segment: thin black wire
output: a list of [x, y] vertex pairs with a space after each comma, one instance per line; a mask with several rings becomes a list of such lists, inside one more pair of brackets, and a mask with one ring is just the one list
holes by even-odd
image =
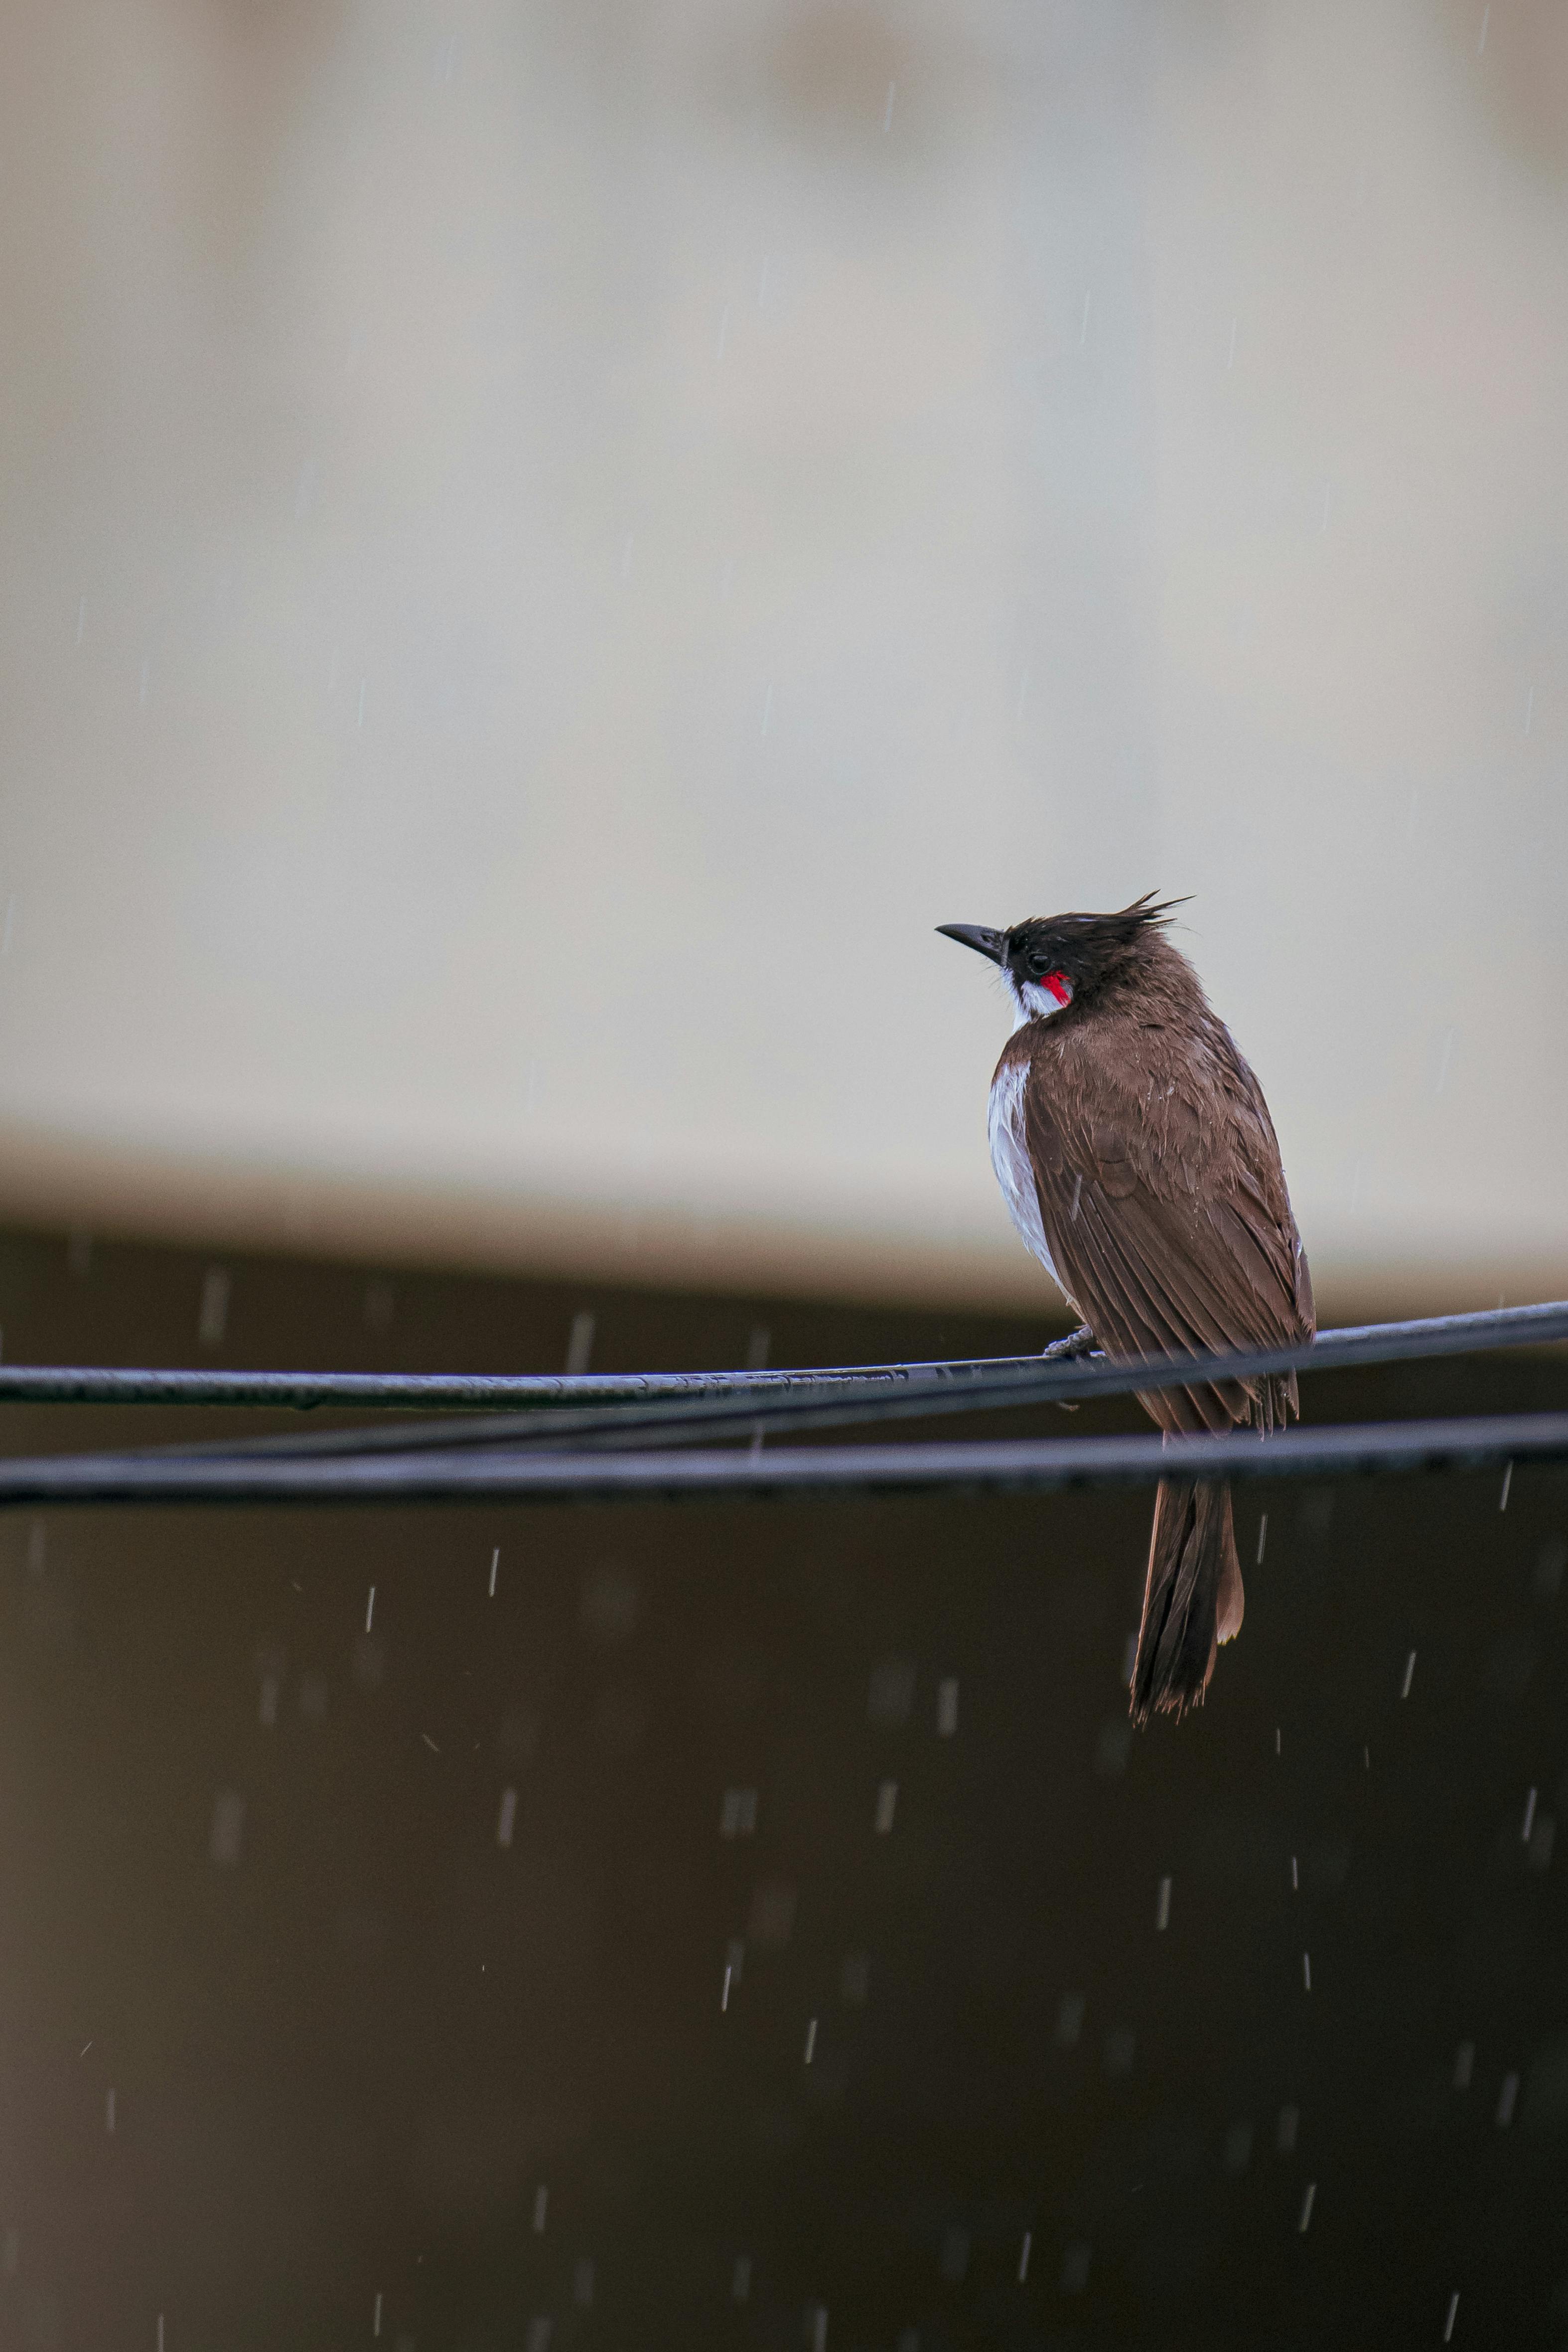
[[204, 1370], [0, 1365], [0, 1403], [269, 1409], [307, 1412], [332, 1408], [494, 1412], [498, 1406], [534, 1412], [554, 1406], [615, 1405], [666, 1399], [739, 1394], [763, 1402], [780, 1391], [860, 1381], [894, 1381], [924, 1375], [961, 1381], [1001, 1367], [1037, 1368], [1039, 1356], [932, 1363], [751, 1372], [491, 1375], [207, 1370]]
[[[1040, 1356], [758, 1372], [490, 1376], [201, 1371], [0, 1366], [0, 1402], [252, 1406], [308, 1410], [327, 1406], [485, 1412], [509, 1405], [524, 1414], [469, 1428], [484, 1443], [517, 1437], [542, 1412], [556, 1437], [598, 1430], [640, 1433], [688, 1418], [693, 1426], [715, 1427], [719, 1420], [769, 1425], [855, 1402], [857, 1418], [1080, 1400], [1218, 1380], [1409, 1360], [1568, 1339], [1568, 1301], [1343, 1328], [1291, 1347], [1113, 1363], [1103, 1359], [1051, 1361], [1051, 1349]], [[457, 1442], [450, 1426], [428, 1432], [406, 1423], [392, 1438], [399, 1447]], [[361, 1447], [369, 1433], [332, 1433]]]
[[1148, 1435], [779, 1450], [576, 1454], [471, 1449], [304, 1461], [179, 1457], [143, 1452], [71, 1455], [0, 1463], [0, 1507], [54, 1505], [407, 1504], [643, 1500], [1056, 1491], [1068, 1488], [1147, 1486], [1161, 1478], [1290, 1480], [1568, 1461], [1568, 1412], [1404, 1423], [1176, 1437]]
[[[759, 1402], [747, 1396], [687, 1397], [648, 1403], [475, 1417], [458, 1425], [447, 1421], [164, 1447], [164, 1453], [295, 1458], [527, 1444], [557, 1450], [682, 1444], [761, 1432], [777, 1436], [896, 1418], [921, 1419], [1077, 1399], [1187, 1382], [1208, 1370], [1249, 1373], [1287, 1369], [1331, 1370], [1436, 1351], [1429, 1336], [1436, 1330], [1448, 1350], [1454, 1346], [1453, 1327], [1496, 1326], [1500, 1316], [1490, 1315], [1343, 1328], [1297, 1349], [1174, 1360], [1162, 1365], [1116, 1365], [1101, 1356], [1063, 1360], [1071, 1340], [1054, 1343], [1055, 1361], [1005, 1360], [972, 1380], [930, 1381], [916, 1374], [890, 1387], [839, 1375], [814, 1376], [813, 1385]], [[1503, 1315], [1559, 1318], [1568, 1337], [1568, 1307], [1502, 1310]]]

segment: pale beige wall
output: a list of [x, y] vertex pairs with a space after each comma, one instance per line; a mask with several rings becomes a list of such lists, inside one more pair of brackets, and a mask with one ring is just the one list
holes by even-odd
[[0, 1207], [229, 1234], [720, 1278], [1039, 1295], [996, 1196], [984, 1146], [984, 1091], [1004, 1022], [985, 974], [931, 926], [1191, 891], [1189, 948], [1266, 1084], [1322, 1286], [1468, 1297], [1568, 1283], [1562, 1202], [1568, 731], [1568, 20], [1557, 5], [1124, 5], [447, 0], [12, 0], [0, 107], [1, 663]]

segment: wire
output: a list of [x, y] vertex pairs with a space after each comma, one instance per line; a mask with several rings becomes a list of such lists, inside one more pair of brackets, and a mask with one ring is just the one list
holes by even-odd
[[958, 1360], [953, 1362], [765, 1372], [490, 1375], [204, 1370], [0, 1365], [0, 1403], [282, 1409], [372, 1408], [491, 1412], [506, 1406], [526, 1410], [740, 1394], [763, 1400], [779, 1391], [862, 1381], [894, 1381], [917, 1377], [961, 1380], [1002, 1368], [1039, 1369], [1039, 1357]]
[[[1019, 1447], [978, 1444], [797, 1449], [769, 1456], [687, 1453], [677, 1469], [667, 1453], [630, 1450], [629, 1438], [656, 1447], [748, 1430], [757, 1435], [852, 1422], [1080, 1399], [1205, 1381], [1405, 1360], [1568, 1338], [1568, 1303], [1339, 1329], [1297, 1347], [1121, 1364], [1082, 1357], [1082, 1333], [1035, 1357], [759, 1373], [497, 1377], [130, 1371], [0, 1367], [0, 1402], [400, 1403], [527, 1398], [532, 1410], [450, 1422], [53, 1458], [0, 1465], [0, 1503], [154, 1499], [171, 1501], [449, 1500], [511, 1496], [853, 1491], [1118, 1483], [1174, 1474], [1174, 1456], [1197, 1446], [1214, 1475], [1316, 1475], [1305, 1448], [1320, 1444], [1331, 1467], [1378, 1466], [1364, 1448], [1381, 1442], [1389, 1467], [1408, 1467], [1409, 1430], [1443, 1432], [1454, 1462], [1470, 1459], [1469, 1431], [1494, 1425], [1462, 1422], [1198, 1438], [1029, 1441]], [[1260, 1468], [1260, 1442], [1277, 1467]]]
[[1149, 1485], [1159, 1479], [1281, 1479], [1494, 1468], [1521, 1462], [1568, 1462], [1568, 1413], [1537, 1413], [1396, 1423], [1296, 1428], [1262, 1437], [1249, 1432], [1165, 1438], [1156, 1434], [975, 1443], [784, 1449], [769, 1454], [731, 1451], [573, 1454], [495, 1450], [430, 1452], [307, 1461], [178, 1457], [141, 1451], [0, 1462], [0, 1507], [144, 1503], [168, 1505], [582, 1501], [1040, 1491]]
[[[892, 1382], [831, 1372], [810, 1376], [810, 1385], [763, 1400], [732, 1394], [507, 1415], [294, 1434], [160, 1449], [186, 1454], [269, 1455], [289, 1458], [521, 1444], [573, 1451], [605, 1446], [685, 1444], [765, 1431], [776, 1435], [900, 1418], [921, 1419], [1069, 1400], [1062, 1392], [1063, 1381], [1094, 1397], [1194, 1380], [1194, 1358], [1157, 1367], [1114, 1365], [1100, 1355], [1083, 1362], [1082, 1339], [1055, 1342], [1055, 1360], [1000, 1360], [971, 1378], [928, 1381], [925, 1367], [909, 1368], [910, 1378]], [[1197, 1360], [1198, 1366], [1280, 1370], [1287, 1357], [1305, 1370], [1325, 1370], [1433, 1351], [1431, 1344], [1412, 1348], [1412, 1334], [1426, 1339], [1437, 1327], [1428, 1322], [1342, 1328], [1300, 1349]], [[1511, 1310], [1514, 1314], [1560, 1314], [1568, 1331], [1568, 1308]], [[1442, 1324], [1493, 1323], [1496, 1316], [1439, 1319]], [[1076, 1344], [1079, 1360], [1063, 1361], [1062, 1351]]]
[[[792, 1431], [841, 1426], [870, 1419], [926, 1417], [985, 1408], [988, 1395], [950, 1377], [949, 1366], [911, 1367], [911, 1379], [885, 1387], [874, 1380], [831, 1372], [785, 1375], [806, 1383], [758, 1402], [747, 1392], [679, 1396], [640, 1405], [633, 1401], [576, 1410], [560, 1408], [369, 1428], [361, 1427], [161, 1447], [163, 1454], [292, 1458], [504, 1444], [579, 1448], [622, 1446], [636, 1439], [653, 1444], [689, 1444], [705, 1436], [757, 1435], [764, 1426]], [[1037, 1374], [1042, 1361], [1084, 1355], [1092, 1341], [1086, 1328], [1051, 1344], [1039, 1358], [998, 1360]], [[919, 1376], [928, 1370], [944, 1376], [929, 1383]]]
[[738, 1422], [769, 1421], [862, 1396], [871, 1416], [912, 1409], [904, 1400], [913, 1397], [922, 1410], [958, 1409], [1080, 1400], [1216, 1380], [1409, 1360], [1568, 1339], [1568, 1301], [1332, 1330], [1293, 1346], [1118, 1363], [1103, 1359], [1052, 1360], [1052, 1355], [757, 1372], [522, 1375], [376, 1374], [0, 1366], [0, 1403], [262, 1407], [298, 1410], [345, 1407], [476, 1411], [613, 1408], [617, 1429], [627, 1408], [727, 1405]]

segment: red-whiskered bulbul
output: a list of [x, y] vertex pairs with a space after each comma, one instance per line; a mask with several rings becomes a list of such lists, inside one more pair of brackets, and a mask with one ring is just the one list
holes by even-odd
[[[996, 1070], [988, 1101], [992, 1161], [1013, 1223], [1100, 1348], [1113, 1360], [1295, 1344], [1315, 1333], [1310, 1272], [1291, 1210], [1274, 1130], [1261, 1090], [1188, 962], [1164, 934], [1175, 903], [1155, 904], [1151, 893], [1120, 912], [1033, 919], [1000, 931], [960, 923], [938, 928], [998, 965], [1016, 1016]], [[1219, 1643], [1239, 1632], [1244, 1603], [1228, 1486], [1172, 1479], [1159, 1483], [1131, 1696], [1135, 1720], [1201, 1702]], [[1245, 1423], [1266, 1431], [1298, 1410], [1294, 1374], [1140, 1393], [1140, 1402], [1162, 1431], [1222, 1431]]]

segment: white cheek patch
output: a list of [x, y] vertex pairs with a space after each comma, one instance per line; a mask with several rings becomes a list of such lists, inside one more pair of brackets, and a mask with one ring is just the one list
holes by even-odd
[[1043, 975], [1040, 981], [1016, 981], [1009, 971], [1008, 977], [1018, 1011], [1014, 1024], [1015, 1029], [1030, 1020], [1049, 1018], [1065, 1009], [1072, 1002], [1073, 989], [1064, 972], [1054, 971]]

